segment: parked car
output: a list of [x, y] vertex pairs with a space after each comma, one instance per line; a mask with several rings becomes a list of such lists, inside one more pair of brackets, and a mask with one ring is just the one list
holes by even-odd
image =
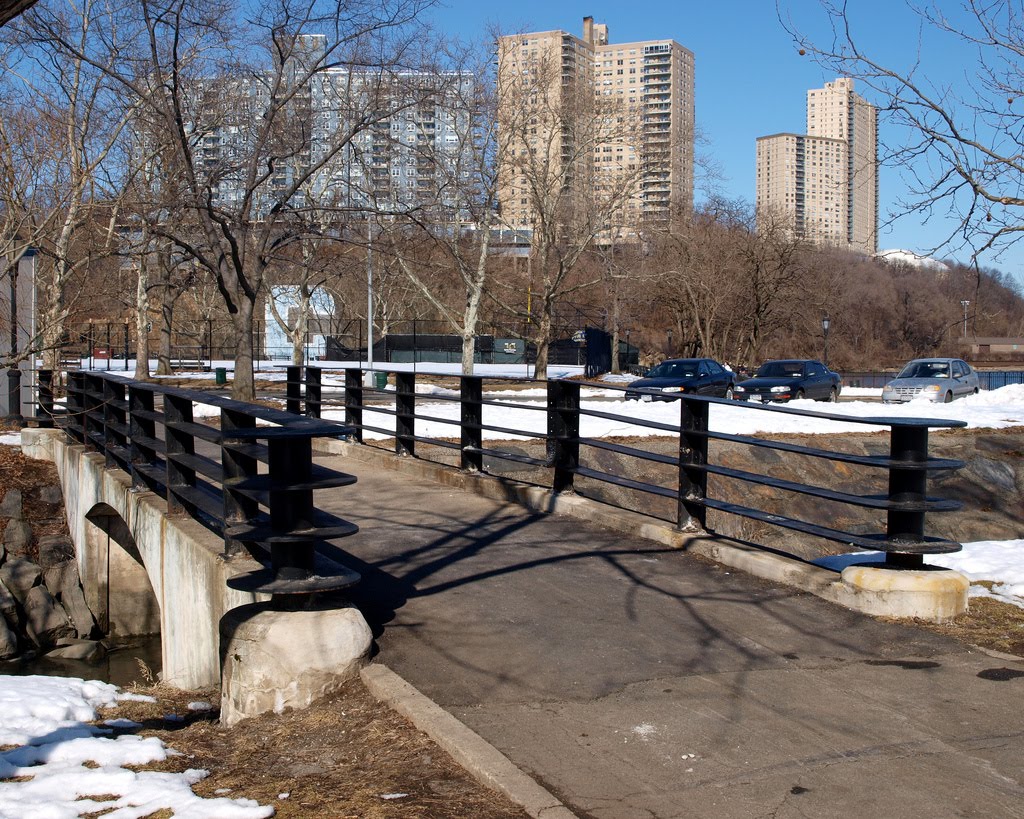
[[785, 402], [790, 400], [809, 399], [834, 402], [838, 399], [842, 388], [841, 377], [817, 360], [775, 360], [764, 363], [751, 378], [737, 383], [734, 388], [734, 394], [737, 399], [765, 402]]
[[661, 362], [650, 370], [645, 377], [632, 382], [626, 392], [626, 400], [673, 400], [681, 394], [692, 394], [728, 398], [733, 398], [734, 374], [716, 361], [709, 358], [671, 359]]
[[949, 402], [960, 396], [979, 393], [979, 381], [977, 373], [964, 360], [948, 358], [926, 358], [913, 360], [906, 364], [899, 374], [883, 387], [882, 400], [886, 403], [896, 403], [905, 402], [919, 398], [936, 402]]

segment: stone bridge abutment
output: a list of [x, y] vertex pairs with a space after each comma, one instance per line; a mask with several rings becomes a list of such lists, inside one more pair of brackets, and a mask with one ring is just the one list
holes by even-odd
[[260, 567], [255, 561], [240, 556], [227, 563], [222, 554], [224, 541], [188, 516], [167, 516], [165, 501], [152, 492], [133, 490], [129, 476], [118, 469], [106, 469], [102, 455], [88, 452], [84, 446], [70, 444], [60, 430], [27, 429], [22, 432], [22, 448], [27, 456], [55, 462], [63, 491], [66, 515], [87, 600], [104, 632], [117, 635], [161, 634], [163, 682], [187, 690], [221, 685], [220, 620], [227, 611], [265, 599], [251, 593], [232, 590], [225, 584], [228, 576]]

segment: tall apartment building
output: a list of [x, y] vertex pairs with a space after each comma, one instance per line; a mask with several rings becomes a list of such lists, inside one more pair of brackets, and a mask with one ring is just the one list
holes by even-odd
[[877, 115], [876, 108], [854, 92], [854, 80], [840, 77], [819, 89], [807, 91], [807, 134], [782, 133], [757, 138], [756, 205], [763, 220], [770, 212], [786, 219], [796, 234], [818, 244], [830, 244], [869, 253], [877, 252], [878, 196]]
[[499, 124], [511, 146], [499, 170], [499, 197], [505, 222], [515, 228], [535, 227], [537, 175], [543, 174], [550, 187], [560, 186], [568, 224], [575, 209], [588, 207], [603, 196], [621, 203], [606, 219], [612, 235], [633, 234], [644, 221], [666, 219], [672, 207], [692, 208], [694, 136], [694, 55], [672, 39], [611, 44], [607, 25], [585, 18], [582, 38], [559, 30], [504, 36], [498, 42]]
[[[465, 86], [475, 81], [468, 75], [323, 68], [308, 76], [309, 67], [321, 64], [327, 39], [322, 35], [304, 35], [280, 73], [284, 84], [302, 82], [281, 121], [280, 139], [261, 149], [275, 156], [273, 170], [256, 193], [257, 211], [267, 210], [285, 194], [299, 176], [322, 164], [306, 185], [289, 198], [293, 208], [331, 207], [397, 210], [430, 204], [448, 209], [457, 220], [471, 182], [471, 170], [457, 167], [464, 141], [472, 139], [472, 112], [451, 101], [472, 97]], [[256, 147], [254, 126], [268, 102], [268, 88], [275, 78], [269, 72], [267, 77], [219, 78], [205, 81], [199, 91], [211, 101], [205, 106], [216, 114], [207, 123], [197, 123], [197, 162], [209, 178], [214, 200], [226, 208], [239, 204], [247, 192], [242, 176]], [[354, 127], [369, 115], [376, 117], [368, 126]], [[339, 135], [354, 133], [339, 150]], [[460, 94], [448, 94], [458, 84]]]

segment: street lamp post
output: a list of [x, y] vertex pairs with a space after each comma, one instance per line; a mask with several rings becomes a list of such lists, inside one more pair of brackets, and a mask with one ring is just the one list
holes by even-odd
[[826, 313], [822, 318], [821, 323], [824, 340], [824, 347], [823, 362], [827, 368], [828, 366], [828, 344], [830, 325], [831, 323], [829, 315]]
[[968, 309], [970, 301], [965, 299], [960, 302], [963, 309], [963, 335], [966, 340], [967, 335]]

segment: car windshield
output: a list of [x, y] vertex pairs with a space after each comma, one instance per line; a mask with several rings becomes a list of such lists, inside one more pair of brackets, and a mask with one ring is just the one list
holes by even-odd
[[901, 379], [908, 378], [949, 378], [949, 366], [947, 362], [935, 361], [917, 361], [908, 363], [897, 377]]
[[698, 362], [694, 361], [678, 361], [674, 362], [669, 361], [658, 364], [648, 372], [647, 377], [652, 378], [692, 378], [697, 376], [699, 368]]
[[803, 375], [803, 365], [799, 362], [788, 362], [776, 361], [766, 363], [761, 366], [756, 373], [756, 377], [799, 377]]

